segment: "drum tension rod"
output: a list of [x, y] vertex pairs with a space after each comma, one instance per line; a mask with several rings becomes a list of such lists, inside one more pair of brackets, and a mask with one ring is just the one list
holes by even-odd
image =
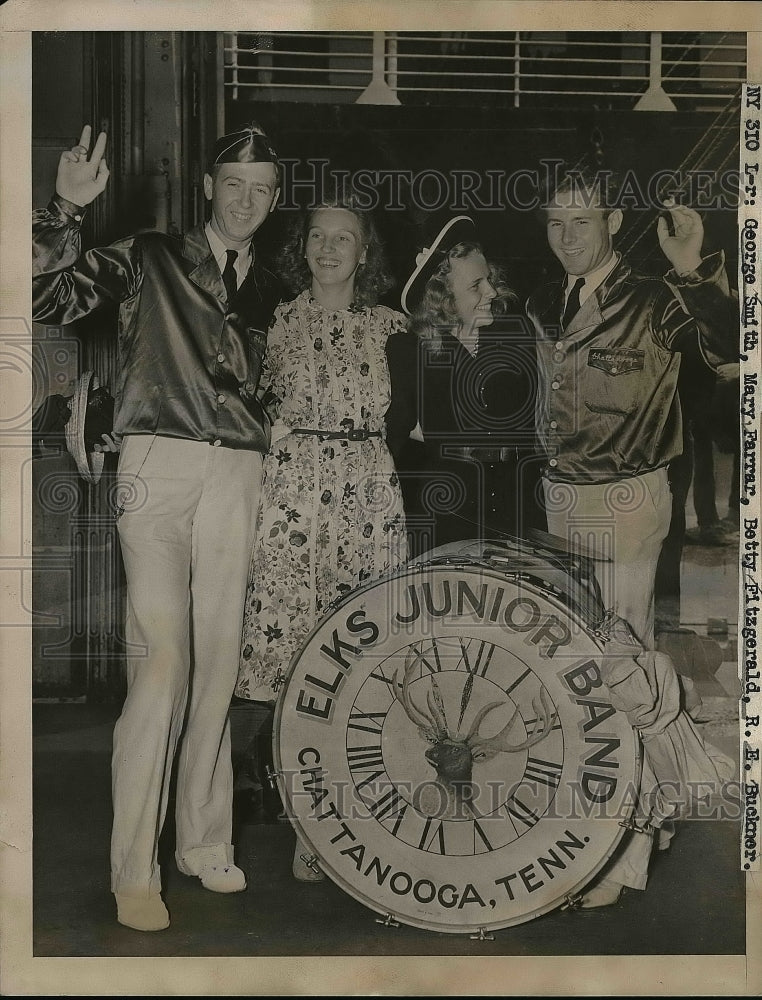
[[568, 894], [564, 897], [565, 901], [563, 905], [559, 908], [562, 910], [568, 910], [573, 911], [581, 908], [583, 897], [581, 893], [573, 894]]
[[485, 931], [486, 928], [480, 927], [477, 933], [469, 935], [469, 940], [490, 941], [495, 941], [494, 935]]
[[265, 773], [268, 781], [272, 789], [277, 789], [277, 778], [283, 773], [280, 771], [276, 771], [271, 768], [269, 764], [266, 764], [265, 769]]
[[386, 913], [383, 919], [379, 918], [375, 918], [376, 923], [386, 927], [395, 928], [399, 928], [400, 925], [398, 921], [394, 919], [393, 913]]

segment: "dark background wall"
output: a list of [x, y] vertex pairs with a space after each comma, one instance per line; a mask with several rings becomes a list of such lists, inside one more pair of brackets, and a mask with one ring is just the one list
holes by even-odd
[[[737, 171], [738, 116], [733, 109], [721, 115], [671, 112], [566, 112], [470, 107], [385, 107], [323, 104], [229, 102], [226, 107], [226, 129], [255, 119], [271, 134], [283, 159], [298, 161], [286, 173], [300, 181], [296, 190], [283, 193], [287, 204], [304, 200], [311, 191], [303, 182], [321, 173], [316, 161], [331, 161], [326, 171], [409, 171], [414, 176], [429, 172], [429, 177], [415, 190], [406, 181], [399, 184], [394, 210], [381, 211], [378, 218], [400, 288], [411, 271], [428, 215], [442, 217], [465, 210], [475, 218], [488, 255], [502, 262], [516, 290], [523, 296], [548, 275], [557, 273], [535, 210], [510, 205], [504, 182], [491, 181], [501, 195], [489, 209], [477, 206], [490, 200], [490, 173], [505, 179], [518, 171], [536, 170], [542, 160], [578, 161], [583, 155], [622, 175], [631, 170], [644, 193], [657, 171], [684, 169], [714, 171], [725, 157], [724, 171]], [[627, 210], [619, 243], [630, 250], [640, 266], [657, 273], [666, 269], [655, 232], [657, 213], [654, 208]], [[708, 249], [724, 247], [734, 269], [735, 241], [735, 210], [719, 185], [704, 181], [701, 190], [708, 201], [721, 200], [726, 207], [702, 209]], [[276, 249], [293, 212], [282, 207], [260, 233], [259, 241], [270, 253]], [[464, 171], [480, 173], [485, 181], [475, 192], [473, 209], [467, 201], [447, 199], [464, 189], [456, 174]], [[530, 201], [528, 182], [520, 179], [514, 186], [525, 205]], [[382, 206], [391, 200], [388, 184], [379, 191]], [[415, 194], [423, 196], [431, 209], [416, 207]], [[432, 178], [434, 171], [443, 174], [443, 187]], [[725, 188], [733, 189], [734, 177], [725, 177]]]
[[[556, 270], [535, 212], [508, 204], [504, 190], [491, 208], [452, 203], [446, 195], [457, 191], [457, 170], [504, 179], [517, 170], [533, 170], [540, 160], [590, 157], [606, 169], [634, 172], [644, 190], [655, 171], [680, 169], [736, 170], [738, 119], [732, 100], [728, 112], [575, 111], [544, 106], [532, 110], [501, 106], [502, 97], [490, 97], [491, 106], [466, 102], [464, 94], [418, 106], [385, 106], [281, 101], [225, 100], [222, 84], [220, 36], [212, 33], [156, 32], [115, 33], [70, 32], [33, 35], [33, 114], [32, 185], [34, 205], [43, 205], [52, 193], [58, 156], [78, 138], [82, 123], [90, 122], [109, 131], [110, 186], [88, 214], [83, 240], [97, 245], [142, 228], [187, 229], [203, 216], [205, 206], [201, 190], [205, 149], [213, 136], [255, 119], [271, 134], [282, 157], [292, 162], [287, 176], [309, 180], [318, 161], [329, 161], [329, 169], [431, 173], [419, 192], [432, 208], [423, 211], [409, 182], [400, 183], [398, 204], [381, 211], [378, 218], [398, 284], [385, 301], [398, 308], [400, 290], [412, 268], [427, 217], [470, 208], [489, 256], [501, 263], [521, 297]], [[33, 669], [35, 693], [97, 696], [119, 689], [122, 604], [121, 566], [104, 488], [84, 486], [67, 454], [52, 454], [36, 463], [33, 517], [35, 547]], [[35, 327], [35, 402], [52, 392], [69, 393], [81, 372], [92, 367], [108, 385], [116, 368], [115, 313], [104, 312], [64, 330]], [[666, 268], [655, 237], [655, 208], [628, 211], [621, 238], [642, 268], [661, 274]], [[703, 210], [707, 249], [725, 249], [732, 281], [735, 277], [735, 209]], [[271, 216], [257, 238], [263, 254], [273, 258], [297, 209], [283, 207]], [[309, 196], [310, 188], [285, 186], [284, 203], [294, 205]], [[444, 198], [432, 179], [436, 171], [444, 178]], [[490, 197], [487, 185], [476, 191], [482, 202]]]

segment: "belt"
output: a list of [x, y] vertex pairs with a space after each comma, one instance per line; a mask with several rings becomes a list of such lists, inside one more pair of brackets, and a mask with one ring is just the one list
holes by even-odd
[[516, 447], [506, 446], [504, 447], [465, 447], [461, 449], [457, 449], [458, 456], [469, 460], [482, 462], [488, 464], [492, 464], [514, 462], [517, 460], [517, 451]]
[[382, 431], [378, 430], [372, 431], [366, 428], [355, 428], [353, 419], [345, 419], [340, 422], [342, 426], [347, 425], [344, 430], [333, 430], [298, 428], [292, 428], [291, 433], [298, 435], [312, 435], [324, 438], [330, 440], [341, 439], [351, 441], [363, 441], [373, 437], [382, 437]]

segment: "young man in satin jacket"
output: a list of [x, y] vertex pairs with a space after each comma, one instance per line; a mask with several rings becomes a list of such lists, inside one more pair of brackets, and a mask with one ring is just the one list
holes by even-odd
[[[613, 246], [624, 217], [607, 179], [608, 175], [567, 174], [543, 205], [548, 244], [566, 272], [562, 279], [534, 292], [526, 308], [537, 335], [538, 381], [536, 428], [546, 459], [543, 482], [549, 532], [572, 544], [580, 540], [611, 560], [599, 562], [599, 580], [605, 605], [628, 622], [645, 650], [654, 649], [654, 581], [660, 550], [670, 525], [672, 503], [667, 468], [684, 446], [678, 388], [681, 345], [691, 338], [712, 366], [738, 357], [738, 304], [730, 292], [721, 251], [702, 259], [703, 225], [697, 211], [670, 202], [671, 229], [663, 215], [658, 221], [658, 241], [672, 268], [663, 278], [639, 275]], [[615, 903], [623, 884], [644, 889], [650, 845], [648, 836], [632, 836], [598, 885], [588, 894], [585, 906]]]
[[160, 930], [170, 923], [162, 897], [156, 846], [165, 816], [172, 765], [179, 744], [176, 802], [176, 861], [181, 872], [198, 877], [206, 889], [226, 893], [245, 889], [245, 873], [234, 864], [232, 843], [232, 774], [228, 710], [236, 679], [243, 604], [261, 480], [262, 456], [269, 446], [269, 424], [256, 397], [269, 320], [281, 294], [278, 280], [258, 262], [251, 238], [276, 206], [280, 184], [279, 159], [268, 138], [255, 125], [217, 140], [203, 184], [212, 218], [180, 239], [160, 233], [142, 233], [104, 248], [81, 251], [80, 227], [86, 208], [106, 187], [105, 134], [101, 133], [90, 153], [90, 126], [85, 126], [79, 144], [61, 155], [53, 201], [33, 216], [33, 317], [40, 323], [69, 324], [108, 302], [119, 304], [119, 364], [114, 431], [120, 438], [118, 527], [127, 583], [127, 696], [114, 732], [112, 775], [114, 817], [111, 847], [112, 884], [120, 923], [142, 931]]

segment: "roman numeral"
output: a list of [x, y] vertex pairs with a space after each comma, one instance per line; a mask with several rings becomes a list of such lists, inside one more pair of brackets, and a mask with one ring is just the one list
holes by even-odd
[[407, 812], [408, 806], [406, 803], [396, 815], [395, 821], [391, 829], [392, 834], [396, 837], [401, 824]]
[[415, 647], [411, 647], [420, 657], [419, 662], [422, 667], [426, 667], [431, 674], [442, 671], [442, 666], [436, 641], [432, 641], [431, 652], [434, 658], [434, 665], [423, 655], [422, 651], [415, 649]]
[[[523, 720], [525, 726], [528, 731], [532, 731], [540, 720], [537, 718], [528, 718]], [[550, 731], [561, 730], [562, 726], [558, 719], [558, 715], [556, 712], [556, 723], [551, 727]]]
[[[512, 820], [517, 820], [527, 829], [532, 828], [541, 818], [515, 796], [513, 796], [506, 801], [505, 807]], [[518, 830], [514, 824], [514, 828], [518, 835]]]
[[373, 712], [367, 713], [359, 711], [352, 711], [350, 715], [347, 728], [372, 733], [376, 735], [380, 734], [386, 714], [383, 712]]
[[369, 676], [381, 682], [386, 685], [392, 694], [394, 693], [394, 683], [392, 678], [387, 678], [383, 672], [382, 667], [378, 667], [378, 672], [374, 671], [369, 674]]
[[494, 850], [486, 835], [479, 824], [475, 819], [473, 823], [474, 843], [474, 854], [479, 853], [485, 853], [478, 847], [477, 835], [488, 852]]
[[382, 822], [385, 820], [399, 815], [398, 810], [401, 804], [403, 812], [406, 808], [404, 801], [396, 788], [392, 787], [389, 791], [376, 801], [369, 806], [370, 813], [377, 821]]
[[506, 689], [505, 693], [509, 694], [517, 687], [531, 674], [531, 670], [528, 667], [517, 679], [511, 686]]
[[[484, 677], [489, 667], [491, 659], [495, 649], [495, 645], [486, 641], [470, 639], [467, 644], [460, 642], [462, 653], [462, 657], [461, 662], [463, 662], [467, 671], [471, 673]], [[471, 661], [469, 654], [474, 643], [478, 643], [475, 658]]]
[[347, 759], [350, 770], [354, 775], [367, 774], [361, 781], [355, 782], [357, 790], [361, 791], [365, 786], [374, 782], [386, 773], [380, 744], [367, 744], [347, 747]]
[[375, 745], [370, 745], [347, 747], [347, 758], [349, 765], [351, 771], [358, 772], [373, 770], [377, 768], [384, 768], [383, 758], [380, 744]]
[[527, 760], [524, 777], [528, 780], [542, 783], [553, 788], [557, 787], [559, 783], [563, 764], [553, 761], [549, 761], [529, 756]]
[[418, 846], [419, 849], [435, 853], [446, 854], [444, 832], [444, 825], [442, 821], [429, 817], [426, 821]]

